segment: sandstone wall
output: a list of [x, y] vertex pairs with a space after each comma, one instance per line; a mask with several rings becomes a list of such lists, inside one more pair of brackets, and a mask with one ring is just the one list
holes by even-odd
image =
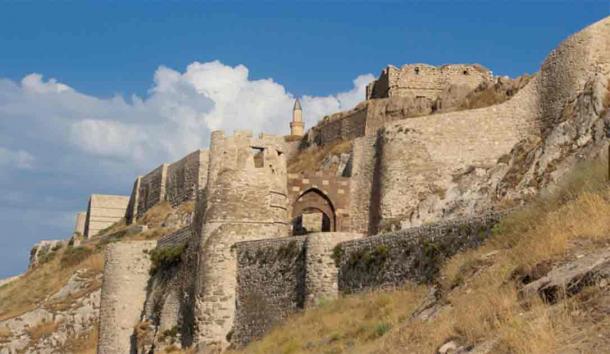
[[409, 64], [398, 68], [393, 66], [389, 66], [383, 70], [378, 80], [371, 83], [367, 88], [367, 99], [394, 97], [424, 97], [432, 99], [436, 99], [444, 89], [452, 85], [462, 86], [472, 90], [484, 82], [493, 80], [493, 76], [489, 70], [477, 64], [472, 65], [464, 64], [450, 64], [437, 67], [425, 64]]
[[136, 349], [132, 347], [132, 337], [135, 326], [139, 323], [143, 310], [149, 278], [150, 262], [149, 256], [145, 253], [155, 247], [157, 241], [134, 241], [109, 244], [106, 251], [104, 272], [101, 297], [98, 350], [99, 354], [131, 353]]
[[205, 204], [198, 203], [198, 208], [205, 208], [205, 212], [196, 210], [197, 218], [194, 223], [197, 227], [195, 234], [199, 244], [195, 305], [195, 343], [210, 348], [224, 348], [228, 344], [227, 337], [233, 324], [233, 317], [235, 312], [236, 260], [232, 247], [236, 242], [273, 237], [287, 236], [289, 232], [287, 209], [287, 195], [286, 162], [283, 147], [284, 141], [282, 137], [263, 135], [254, 138], [250, 132], [236, 132], [234, 136], [227, 137], [220, 131], [212, 133], [208, 174], [208, 185]]
[[144, 215], [144, 213], [155, 205], [163, 201], [168, 201], [172, 206], [176, 206], [186, 201], [193, 200], [197, 197], [197, 193], [205, 187], [207, 183], [209, 154], [207, 150], [198, 150], [191, 153], [180, 160], [170, 164], [165, 163], [144, 176], [137, 177], [133, 187], [128, 206], [125, 216], [128, 223], [133, 223], [138, 218]]
[[349, 208], [351, 220], [351, 231], [370, 235], [375, 233], [376, 220], [375, 215], [377, 211], [375, 208], [371, 208], [371, 205], [378, 205], [378, 202], [372, 200], [373, 195], [379, 194], [374, 192], [379, 188], [376, 185], [376, 144], [377, 136], [366, 136], [354, 140], [353, 144], [352, 163], [352, 171], [350, 180], [350, 192], [351, 196], [350, 201]]
[[85, 237], [89, 238], [95, 236], [100, 231], [110, 226], [116, 222], [122, 219], [125, 215], [129, 199], [130, 198], [126, 196], [108, 195], [92, 194], [89, 200], [85, 226]]
[[498, 222], [500, 215], [493, 213], [484, 216], [464, 219], [456, 219], [361, 239], [344, 242], [338, 245], [335, 252], [339, 264], [338, 286], [340, 293], [352, 293], [368, 289], [391, 286], [399, 286], [407, 281], [424, 282], [431, 280], [438, 271], [444, 260], [461, 250], [477, 246], [491, 234], [492, 227]]

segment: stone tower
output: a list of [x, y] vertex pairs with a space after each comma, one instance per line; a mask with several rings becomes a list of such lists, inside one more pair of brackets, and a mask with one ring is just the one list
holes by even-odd
[[293, 109], [292, 120], [290, 124], [291, 134], [293, 136], [303, 136], [304, 132], [304, 123], [302, 119], [302, 110], [300, 102], [298, 98], [297, 98], [294, 105]]
[[289, 236], [289, 227], [287, 209], [287, 176], [283, 137], [266, 135], [260, 135], [257, 139], [249, 132], [236, 132], [233, 136], [227, 137], [220, 131], [212, 132], [209, 157], [208, 182], [206, 194], [205, 213], [198, 212], [194, 223], [199, 245], [197, 277], [195, 293], [195, 315], [196, 325], [194, 341], [206, 347], [224, 347], [228, 345], [227, 336], [231, 331], [235, 311], [236, 261], [233, 246], [236, 242]]

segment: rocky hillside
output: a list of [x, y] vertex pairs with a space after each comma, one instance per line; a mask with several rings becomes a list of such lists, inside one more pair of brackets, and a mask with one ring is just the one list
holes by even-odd
[[460, 253], [448, 260], [434, 280], [426, 284], [406, 284], [400, 289], [377, 291], [345, 296], [336, 301], [324, 302], [317, 308], [295, 315], [264, 338], [243, 349], [240, 353], [539, 353], [607, 353], [610, 343], [610, 189], [607, 173], [608, 163], [597, 161], [579, 164], [554, 192], [543, 195], [526, 207], [510, 214], [494, 229], [494, 235], [479, 248]]
[[14, 280], [0, 286], [0, 354], [24, 353], [95, 353], [98, 337], [98, 319], [105, 247], [111, 243], [132, 240], [152, 240], [177, 229], [190, 222], [193, 210], [192, 201], [174, 209], [165, 203], [155, 206], [135, 225], [128, 226], [120, 222], [103, 231], [93, 239], [81, 241], [77, 238], [34, 253], [38, 256], [32, 258], [33, 264], [26, 273]]

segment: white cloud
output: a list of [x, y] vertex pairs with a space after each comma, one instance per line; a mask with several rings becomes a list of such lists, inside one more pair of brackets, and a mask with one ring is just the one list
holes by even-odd
[[0, 147], [0, 167], [7, 167], [9, 168], [14, 167], [18, 169], [31, 169], [33, 166], [34, 158], [31, 154], [24, 150], [18, 150], [14, 151], [6, 148]]

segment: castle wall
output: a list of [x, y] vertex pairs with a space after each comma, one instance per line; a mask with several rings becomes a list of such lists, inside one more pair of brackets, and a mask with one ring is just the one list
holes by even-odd
[[130, 197], [125, 196], [92, 194], [89, 201], [85, 225], [85, 237], [89, 238], [98, 234], [98, 232], [110, 226], [124, 217]]
[[137, 211], [134, 213], [138, 218], [143, 216], [145, 212], [165, 199], [166, 191], [166, 180], [168, 164], [163, 164], [146, 175], [141, 177], [137, 194]]
[[212, 133], [208, 174], [207, 202], [205, 206], [205, 213], [196, 211], [196, 216], [204, 220], [195, 220], [195, 225], [202, 225], [195, 231], [199, 244], [199, 264], [196, 287], [195, 313], [196, 328], [194, 341], [209, 348], [224, 348], [228, 343], [226, 338], [232, 327], [235, 310], [236, 264], [235, 254], [232, 247], [236, 242], [275, 237], [287, 236], [289, 232], [287, 209], [287, 186], [286, 163], [282, 137], [262, 135], [255, 139], [250, 132], [236, 132], [234, 136], [226, 137], [219, 131]]
[[363, 235], [351, 233], [313, 233], [308, 235], [237, 243], [235, 247], [238, 261], [236, 307], [236, 311], [231, 342], [240, 346], [264, 335], [269, 329], [300, 309], [317, 305], [319, 301], [332, 299], [338, 296], [337, 276], [338, 271], [332, 257], [334, 248], [338, 243], [361, 237]]
[[378, 189], [375, 174], [376, 160], [376, 136], [368, 136], [355, 139], [353, 143], [352, 160], [352, 171], [350, 181], [350, 199], [349, 208], [351, 223], [351, 231], [371, 235], [375, 230], [371, 227], [377, 223], [371, 221], [374, 217], [377, 210], [371, 207], [371, 203], [374, 193], [374, 191]]
[[207, 168], [209, 156], [207, 150], [197, 150], [180, 160], [169, 165], [167, 171], [166, 194], [166, 199], [174, 206], [186, 201], [195, 199], [197, 191], [206, 185], [208, 172]]
[[450, 64], [437, 67], [425, 64], [409, 64], [398, 68], [390, 66], [383, 70], [378, 80], [371, 83], [367, 89], [367, 99], [385, 98], [392, 97], [425, 97], [433, 100], [437, 98], [443, 90], [452, 85], [466, 87], [470, 89], [474, 89], [482, 83], [486, 81], [490, 81], [494, 78], [489, 70], [479, 65], [459, 64]]
[[500, 218], [500, 214], [491, 213], [480, 217], [450, 220], [427, 225], [345, 242], [338, 245], [335, 253], [338, 257], [338, 288], [341, 293], [351, 293], [388, 286], [400, 286], [407, 281], [422, 282], [430, 281], [445, 260], [461, 250], [478, 246], [484, 239], [491, 235], [491, 230]]
[[101, 294], [98, 348], [98, 354], [130, 353], [134, 351], [132, 344], [132, 337], [135, 327], [140, 320], [143, 310], [149, 277], [150, 263], [149, 257], [145, 252], [154, 248], [157, 241], [133, 241], [109, 244], [106, 249], [104, 273]]
[[236, 309], [233, 331], [231, 342], [237, 345], [244, 345], [255, 339], [259, 338], [273, 326], [283, 320], [289, 315], [303, 308], [304, 302], [305, 272], [304, 249], [306, 236], [294, 237], [247, 242], [235, 244], [238, 263]]
[[380, 188], [378, 209], [380, 218], [378, 226], [381, 230], [390, 230], [395, 227], [404, 228], [438, 220], [444, 215], [441, 201], [447, 197], [446, 193], [454, 184], [453, 177], [473, 167], [488, 168], [497, 164], [497, 160], [502, 156], [510, 153], [513, 146], [523, 139], [538, 133], [538, 120], [539, 104], [536, 77], [511, 100], [499, 105], [475, 110], [462, 111], [408, 119], [388, 124], [381, 132], [380, 142], [379, 181]]
[[186, 201], [193, 200], [196, 198], [198, 192], [206, 186], [208, 175], [208, 166], [209, 154], [207, 150], [198, 150], [189, 154], [180, 160], [170, 164], [163, 164], [154, 170], [143, 176], [138, 177], [134, 183], [127, 210], [125, 216], [128, 223], [133, 223], [138, 218], [143, 216], [145, 212], [157, 204], [163, 201], [168, 201], [172, 206], [176, 206]]

